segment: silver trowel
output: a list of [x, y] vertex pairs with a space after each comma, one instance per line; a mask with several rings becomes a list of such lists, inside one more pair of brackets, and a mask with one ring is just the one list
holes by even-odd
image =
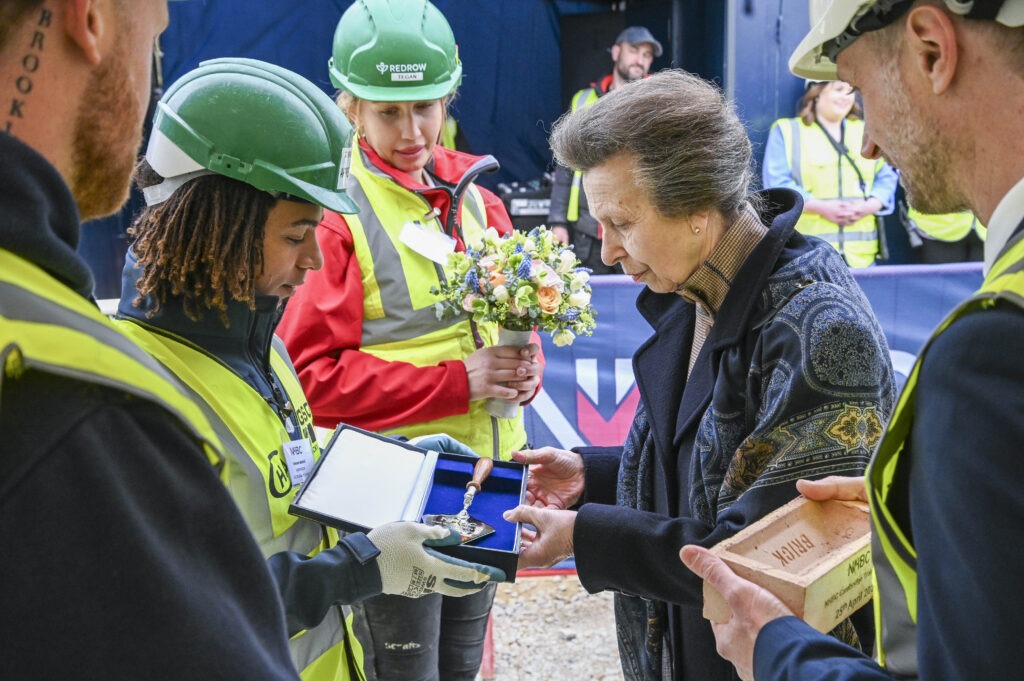
[[480, 488], [493, 469], [493, 460], [489, 458], [480, 458], [474, 466], [472, 479], [467, 483], [464, 497], [462, 510], [456, 514], [427, 514], [423, 516], [423, 522], [429, 525], [441, 525], [459, 532], [462, 544], [476, 540], [493, 533], [495, 529], [486, 523], [469, 515], [468, 510]]

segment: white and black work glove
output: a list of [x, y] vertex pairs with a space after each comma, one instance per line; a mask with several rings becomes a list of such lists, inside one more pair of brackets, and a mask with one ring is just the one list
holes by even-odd
[[415, 445], [421, 448], [442, 453], [459, 454], [473, 457], [480, 458], [478, 454], [468, 446], [446, 434], [442, 433], [434, 434], [415, 437], [409, 440], [409, 444]]
[[377, 562], [381, 577], [382, 593], [416, 598], [436, 592], [448, 596], [463, 596], [475, 593], [491, 581], [504, 581], [505, 573], [499, 568], [470, 562], [444, 555], [429, 547], [436, 546], [457, 545], [462, 540], [458, 533], [442, 526], [433, 526], [405, 521], [399, 521], [382, 525], [369, 532], [367, 536], [380, 551]]

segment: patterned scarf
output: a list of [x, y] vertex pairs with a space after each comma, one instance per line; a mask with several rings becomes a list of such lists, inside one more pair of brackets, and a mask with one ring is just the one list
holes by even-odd
[[[618, 645], [626, 681], [653, 681], [662, 679], [662, 660], [666, 621], [666, 604], [620, 593], [615, 593], [614, 606], [618, 632]], [[617, 485], [617, 505], [647, 511], [653, 510], [655, 452], [653, 439], [646, 413], [646, 405], [640, 402], [624, 446]]]

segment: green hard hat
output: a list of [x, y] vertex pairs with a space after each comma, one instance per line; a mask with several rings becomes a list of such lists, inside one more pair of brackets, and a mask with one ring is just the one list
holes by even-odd
[[452, 93], [461, 81], [462, 67], [451, 28], [441, 12], [427, 0], [357, 0], [342, 16], [335, 31], [332, 57], [328, 62], [331, 81], [337, 87], [365, 100], [395, 102], [440, 99]]
[[310, 81], [282, 67], [253, 59], [227, 58], [205, 61], [173, 83], [158, 102], [146, 158], [155, 171], [166, 179], [163, 184], [145, 189], [147, 203], [154, 204], [166, 199], [176, 188], [193, 177], [213, 173], [227, 176], [272, 194], [292, 196], [338, 212], [355, 213], [359, 209], [344, 190], [350, 160], [352, 127], [332, 100]]

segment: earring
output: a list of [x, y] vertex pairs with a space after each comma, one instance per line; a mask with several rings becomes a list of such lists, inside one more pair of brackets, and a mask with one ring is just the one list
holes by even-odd
[[693, 229], [694, 234], [700, 234], [701, 230], [701, 228], [697, 227]]

